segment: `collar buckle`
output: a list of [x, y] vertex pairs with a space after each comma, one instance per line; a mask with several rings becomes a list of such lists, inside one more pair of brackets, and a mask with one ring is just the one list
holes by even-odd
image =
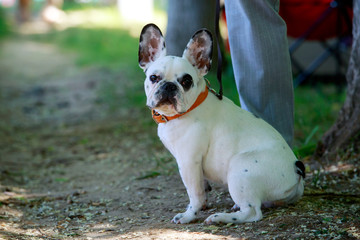
[[162, 115], [161, 116], [161, 120], [165, 122], [168, 122], [168, 120], [166, 116]]
[[152, 110], [152, 114], [153, 120], [157, 123], [159, 123], [158, 120], [159, 122], [159, 118], [162, 122], [167, 122], [169, 121], [167, 117], [164, 115], [160, 114], [156, 111], [153, 109]]

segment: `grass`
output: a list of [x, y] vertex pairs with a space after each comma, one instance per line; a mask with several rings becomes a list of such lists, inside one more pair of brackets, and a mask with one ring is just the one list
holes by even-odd
[[[137, 59], [138, 43], [138, 37], [132, 37], [130, 31], [125, 28], [119, 27], [114, 27], [114, 23], [108, 28], [104, 21], [101, 26], [96, 24], [84, 24], [61, 31], [54, 31], [47, 34], [32, 36], [32, 40], [43, 41], [55, 44], [68, 51], [76, 52], [78, 56], [78, 64], [82, 66], [99, 65], [113, 70], [122, 69], [126, 73], [126, 77], [132, 83], [127, 95], [127, 100], [132, 107], [142, 107], [145, 101], [145, 97], [143, 91], [143, 81], [144, 75], [138, 65]], [[300, 155], [305, 156], [312, 153], [317, 142], [323, 134], [334, 122], [345, 98], [345, 93], [344, 89], [338, 90], [336, 86], [332, 85], [318, 85], [317, 87], [311, 86], [302, 86], [295, 89], [295, 152]], [[234, 101], [235, 103], [239, 104], [238, 96], [232, 74], [227, 71], [223, 74], [224, 94]], [[84, 13], [84, 11], [96, 11], [100, 14], [107, 15], [109, 19], [113, 19], [117, 17], [108, 16], [116, 12], [115, 8], [111, 10], [107, 7], [94, 10], [89, 8], [82, 9], [70, 8], [71, 13]], [[106, 99], [110, 102], [117, 99], [114, 88], [119, 87], [111, 83], [109, 87], [103, 89], [103, 94], [108, 95]], [[215, 89], [218, 89], [215, 74], [209, 74], [208, 78], [213, 84]]]
[[308, 154], [313, 150], [314, 146], [321, 137], [330, 127], [335, 121], [346, 96], [344, 88], [338, 89], [337, 85], [329, 84], [325, 85], [318, 85], [317, 87], [309, 86], [304, 86], [298, 87], [295, 91], [295, 147], [305, 149], [304, 155]]
[[0, 39], [1, 39], [8, 35], [9, 33], [9, 28], [4, 9], [0, 6]]
[[133, 66], [137, 66], [137, 55], [133, 53], [137, 46], [137, 39], [131, 38], [126, 31], [118, 29], [88, 28], [74, 27], [62, 31], [41, 35], [33, 35], [32, 40], [50, 42], [68, 50], [77, 52], [78, 54], [77, 64], [81, 66], [94, 64], [114, 68], [122, 67], [124, 68], [131, 67], [130, 71], [134, 72], [135, 70]]

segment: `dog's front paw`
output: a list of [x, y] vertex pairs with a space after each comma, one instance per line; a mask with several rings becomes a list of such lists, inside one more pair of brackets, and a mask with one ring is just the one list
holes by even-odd
[[184, 224], [189, 223], [195, 220], [195, 218], [194, 214], [188, 213], [190, 212], [186, 212], [184, 213], [180, 213], [175, 216], [172, 220], [171, 222], [177, 224]]
[[184, 214], [182, 213], [180, 213], [176, 215], [171, 221], [173, 223], [177, 224], [182, 223], [181, 220], [182, 219]]

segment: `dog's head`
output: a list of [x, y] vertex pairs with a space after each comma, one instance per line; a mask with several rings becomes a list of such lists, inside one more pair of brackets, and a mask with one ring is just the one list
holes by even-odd
[[153, 24], [148, 24], [143, 29], [140, 36], [139, 49], [139, 64], [146, 74], [145, 84], [145, 90], [147, 98], [147, 106], [155, 110], [159, 113], [168, 116], [172, 116], [177, 114], [186, 112], [194, 103], [199, 95], [205, 88], [205, 82], [203, 76], [207, 74], [211, 66], [212, 44], [212, 37], [210, 32], [205, 29], [200, 30], [194, 34], [188, 43], [183, 53], [182, 57], [166, 56], [166, 52], [165, 41], [159, 28]]

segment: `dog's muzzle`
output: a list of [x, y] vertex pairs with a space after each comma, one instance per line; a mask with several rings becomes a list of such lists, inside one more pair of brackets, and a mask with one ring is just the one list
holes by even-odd
[[157, 93], [159, 100], [157, 104], [156, 103], [156, 107], [158, 107], [165, 104], [166, 105], [174, 105], [175, 108], [177, 102], [175, 98], [176, 94], [177, 94], [178, 88], [174, 83], [170, 82], [165, 82], [160, 88]]

